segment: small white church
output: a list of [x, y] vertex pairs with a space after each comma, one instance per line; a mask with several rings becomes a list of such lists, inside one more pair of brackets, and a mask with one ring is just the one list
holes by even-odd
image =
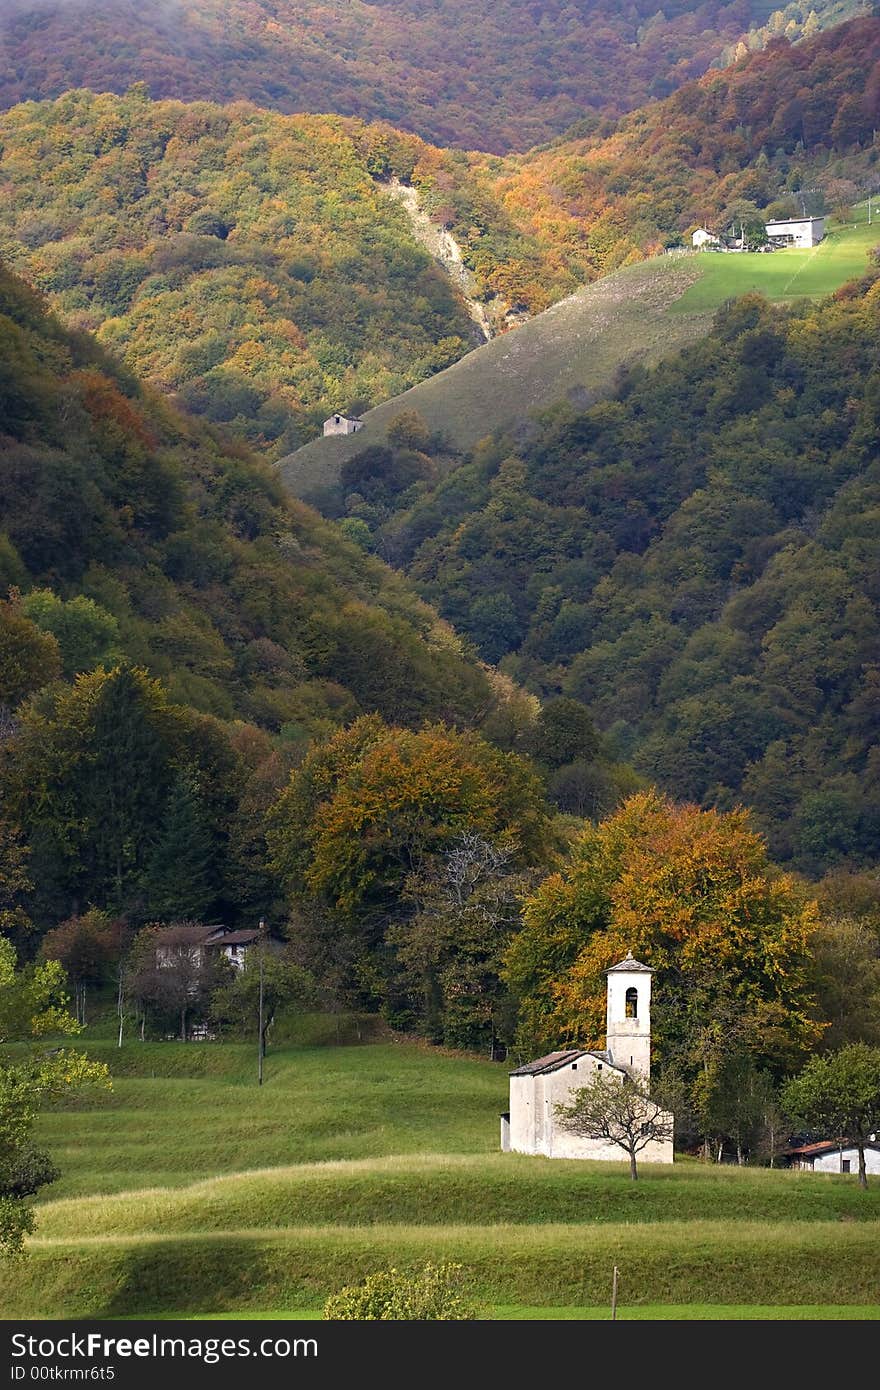
[[[623, 1080], [627, 1075], [650, 1081], [651, 1045], [650, 1004], [652, 969], [629, 955], [607, 971], [606, 1047], [604, 1051], [573, 1049], [555, 1052], [515, 1069], [510, 1075], [510, 1110], [501, 1117], [501, 1150], [559, 1158], [622, 1161], [622, 1149], [605, 1141], [580, 1137], [563, 1128], [556, 1115], [556, 1105], [572, 1105], [576, 1091], [603, 1069]], [[673, 1143], [671, 1139], [651, 1141], [640, 1154], [640, 1162], [673, 1163]]]

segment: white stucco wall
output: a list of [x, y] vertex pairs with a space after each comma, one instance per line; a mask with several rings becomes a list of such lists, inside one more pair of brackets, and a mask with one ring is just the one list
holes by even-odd
[[[557, 1105], [571, 1105], [575, 1092], [602, 1070], [617, 1074], [608, 1064], [588, 1055], [545, 1074], [510, 1078], [510, 1148], [515, 1152], [544, 1155], [548, 1157], [623, 1162], [627, 1161], [627, 1155], [616, 1145], [575, 1135], [561, 1126], [554, 1111]], [[649, 1163], [673, 1163], [673, 1143], [669, 1141], [649, 1143], [639, 1156], [638, 1161]]]
[[[813, 1161], [813, 1172], [825, 1172], [838, 1173], [842, 1172], [841, 1159], [850, 1161], [850, 1173], [858, 1175], [858, 1150], [854, 1147], [844, 1148], [842, 1154], [837, 1150], [818, 1157]], [[873, 1174], [880, 1174], [880, 1151], [873, 1149], [865, 1149], [866, 1173]]]

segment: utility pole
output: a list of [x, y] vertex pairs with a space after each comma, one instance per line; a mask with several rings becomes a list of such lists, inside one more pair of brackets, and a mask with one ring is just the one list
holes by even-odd
[[259, 1012], [258, 1035], [258, 1085], [263, 1086], [263, 1063], [264, 1053], [263, 1038], [264, 1016], [264, 957], [265, 921], [261, 918], [259, 924], [260, 935], [258, 945], [259, 953]]

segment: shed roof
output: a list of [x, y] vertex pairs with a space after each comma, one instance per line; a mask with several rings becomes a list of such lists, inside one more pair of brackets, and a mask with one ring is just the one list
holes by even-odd
[[768, 228], [774, 226], [778, 226], [794, 224], [800, 224], [826, 221], [826, 216], [794, 216], [790, 217], [769, 220], [764, 224]]
[[[812, 1143], [788, 1148], [784, 1152], [786, 1156], [819, 1157], [827, 1153], [856, 1148], [855, 1142], [847, 1139], [841, 1140], [816, 1141]], [[864, 1143], [865, 1148], [875, 1150], [880, 1148], [880, 1143], [869, 1140]]]

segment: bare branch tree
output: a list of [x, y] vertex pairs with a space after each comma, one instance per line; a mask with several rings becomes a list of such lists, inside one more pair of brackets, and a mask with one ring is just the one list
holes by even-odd
[[629, 1076], [619, 1076], [608, 1073], [597, 1073], [594, 1079], [576, 1092], [571, 1106], [556, 1105], [556, 1114], [563, 1127], [573, 1133], [585, 1138], [606, 1141], [622, 1149], [629, 1157], [631, 1179], [637, 1180], [637, 1155], [652, 1142], [670, 1140], [673, 1134], [673, 1117], [652, 1097], [645, 1083]]

